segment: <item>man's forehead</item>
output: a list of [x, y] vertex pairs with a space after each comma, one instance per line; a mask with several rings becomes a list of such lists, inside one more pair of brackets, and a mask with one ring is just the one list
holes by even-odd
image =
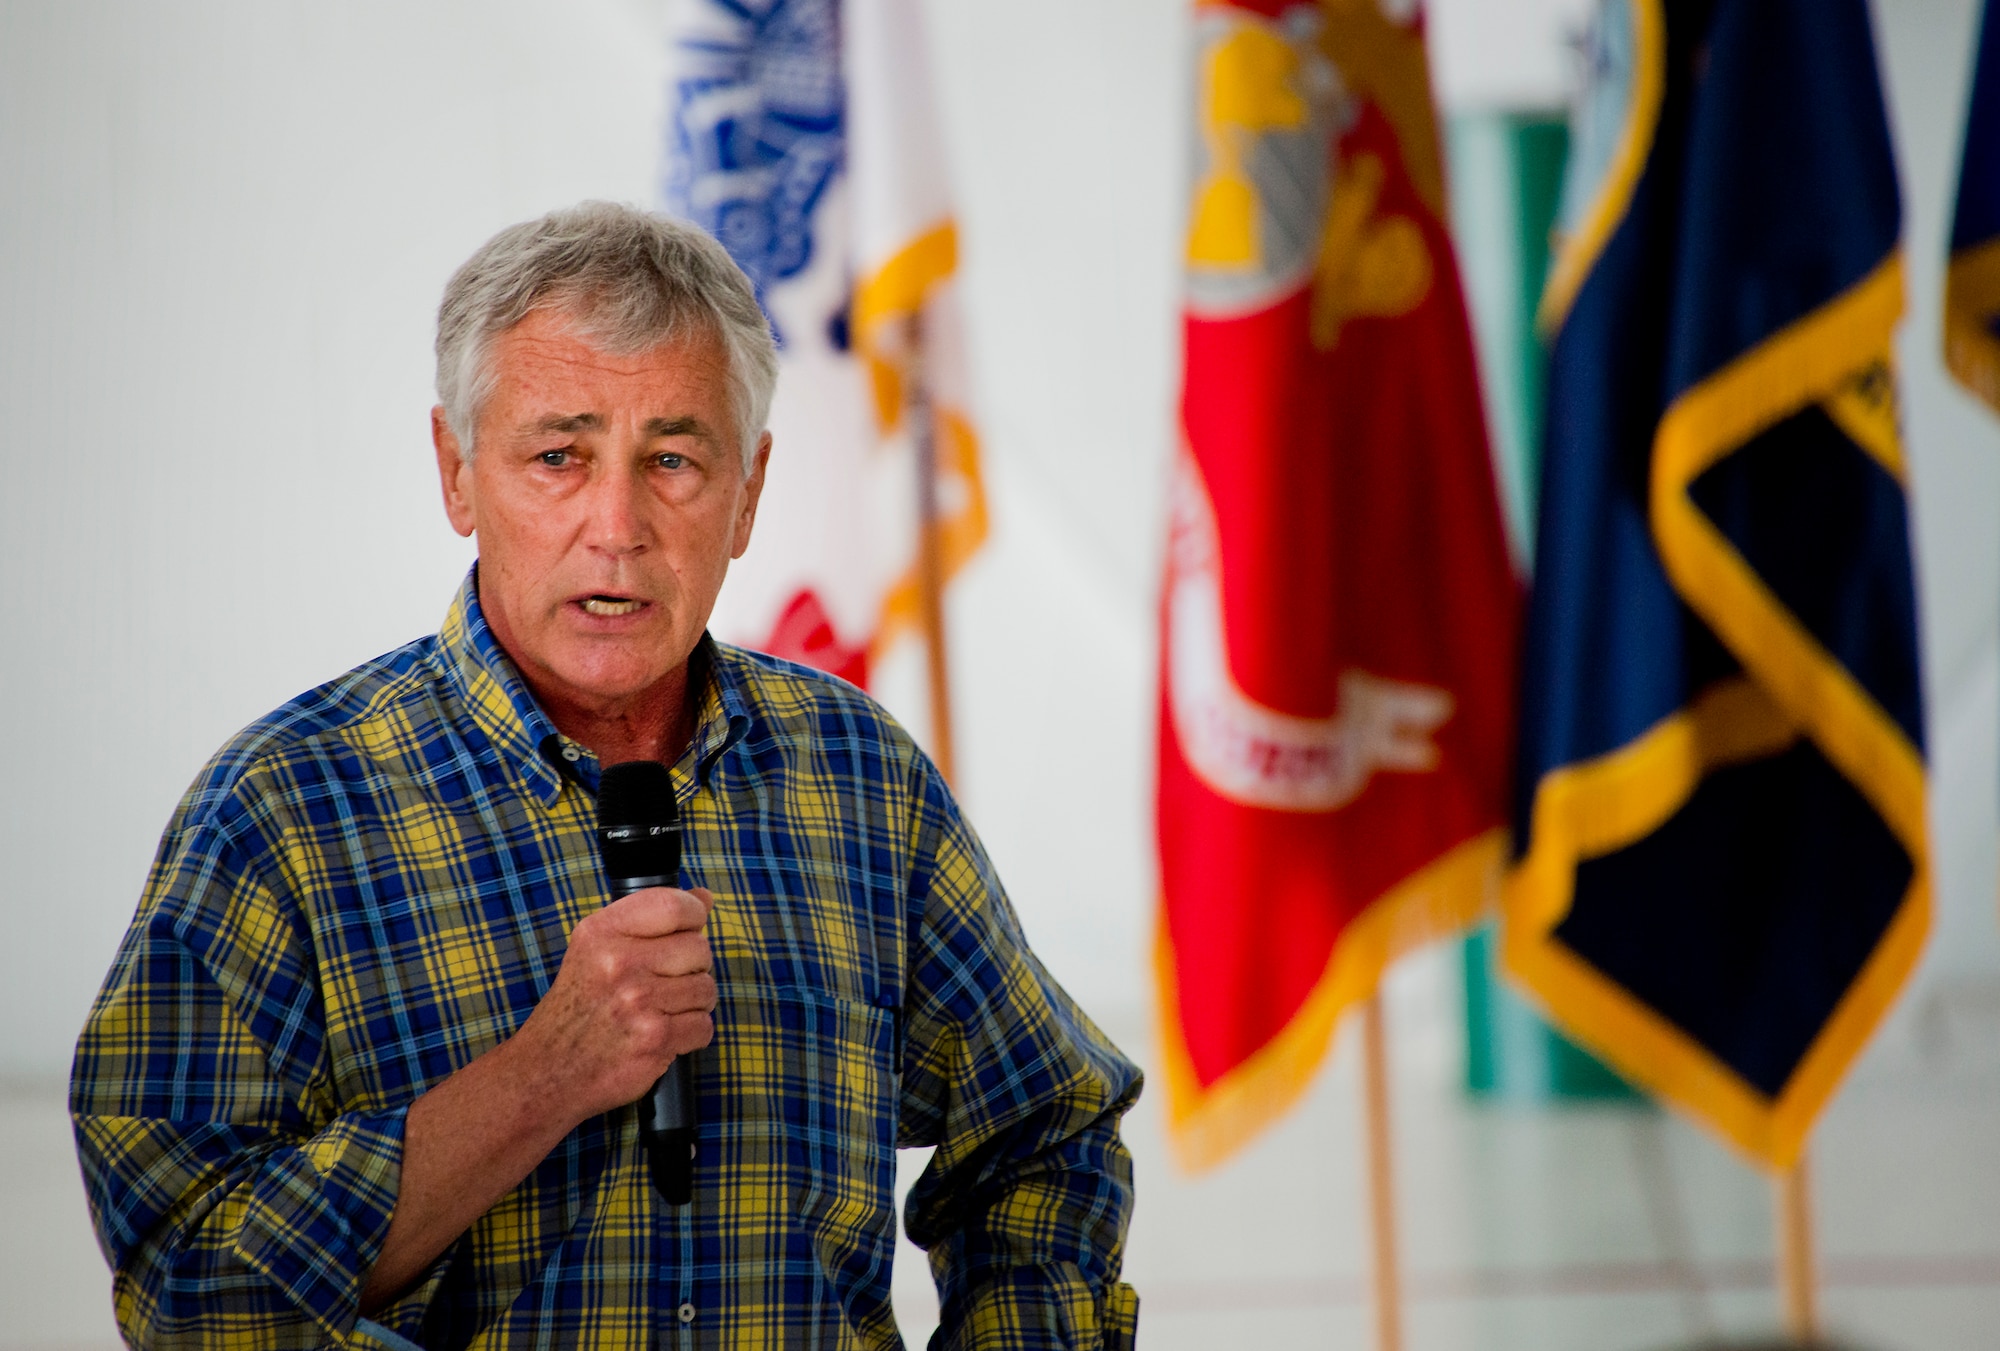
[[727, 359], [718, 340], [693, 332], [634, 353], [611, 352], [562, 318], [539, 310], [496, 336], [486, 363], [493, 383], [487, 407], [513, 429], [530, 432], [577, 433], [601, 430], [636, 413], [645, 418], [649, 435], [703, 435], [723, 419], [729, 392]]

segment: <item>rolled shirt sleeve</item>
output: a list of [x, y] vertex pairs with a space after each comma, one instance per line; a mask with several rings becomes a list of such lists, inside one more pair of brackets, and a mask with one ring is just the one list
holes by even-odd
[[945, 1347], [1120, 1348], [1133, 1344], [1138, 1298], [1119, 1278], [1133, 1190], [1131, 1159], [1119, 1136], [1119, 1119], [1141, 1091], [1142, 1075], [1082, 1013], [1030, 952], [994, 870], [927, 763], [919, 765], [920, 834], [910, 897], [921, 914], [913, 928], [905, 1011], [901, 1144], [937, 1146], [933, 1159], [909, 1196], [906, 1223], [911, 1240], [928, 1251], [939, 1294]]
[[[356, 1321], [361, 1286], [378, 1253], [396, 1204], [405, 1106], [338, 1110], [308, 945], [298, 916], [261, 876], [255, 830], [229, 830], [227, 803], [203, 808], [199, 785], [164, 841], [145, 896], [81, 1036], [72, 1072], [71, 1109], [92, 1217], [113, 1272], [116, 1314], [125, 1339], [139, 1347], [314, 1347], [347, 1342]], [[377, 1319], [410, 1322], [402, 1303]]]

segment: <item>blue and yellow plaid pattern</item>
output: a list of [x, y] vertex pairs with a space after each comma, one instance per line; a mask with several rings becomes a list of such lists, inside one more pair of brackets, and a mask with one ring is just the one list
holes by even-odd
[[395, 1208], [405, 1108], [416, 1096], [517, 1030], [555, 978], [571, 928], [606, 899], [593, 831], [597, 764], [539, 710], [480, 615], [474, 574], [436, 637], [412, 643], [290, 703], [233, 739], [198, 776], [164, 835], [143, 900], [79, 1041], [70, 1099], [87, 1188], [124, 1335], [137, 1346], [216, 1347], [886, 1347], [900, 1344], [889, 1301], [897, 1147], [937, 1146], [906, 1208], [908, 1233], [929, 1251], [942, 1302], [941, 1346], [1125, 1347], [1136, 1327], [1136, 1296], [1118, 1279], [1133, 1185], [1117, 1124], [1142, 1080], [1033, 958], [988, 859], [934, 768], [885, 712], [853, 688], [800, 667], [705, 641], [706, 691], [693, 744], [671, 771], [687, 834], [682, 883], [715, 892], [709, 930], [720, 989], [714, 1044], [697, 1059], [701, 1122], [694, 1204], [665, 1207], [650, 1186], [631, 1107], [584, 1122], [395, 1303], [358, 1322], [358, 1295]]

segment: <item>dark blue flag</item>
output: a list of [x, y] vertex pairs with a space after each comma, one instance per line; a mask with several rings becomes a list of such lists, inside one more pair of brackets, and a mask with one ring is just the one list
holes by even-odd
[[1922, 713], [1915, 599], [1889, 343], [1903, 304], [1896, 175], [1864, 0], [1609, 0], [1590, 39], [1591, 79], [1576, 120], [1560, 247], [1543, 313], [1552, 341], [1542, 504], [1524, 674], [1515, 868], [1507, 888], [1507, 963], [1567, 1031], [1627, 1074], [1776, 1168], [1795, 1161], [1813, 1121], [1915, 964], [1929, 926]]
[[1967, 388], [2000, 412], [2000, 33], [1989, 3], [1984, 9], [1968, 111], [1958, 193], [1951, 238], [1944, 307], [1945, 350], [1948, 367]]

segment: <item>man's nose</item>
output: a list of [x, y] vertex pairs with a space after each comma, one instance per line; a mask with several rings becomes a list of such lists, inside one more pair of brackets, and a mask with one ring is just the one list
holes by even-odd
[[625, 465], [614, 462], [603, 466], [593, 477], [589, 490], [588, 542], [592, 547], [614, 555], [624, 555], [642, 551], [650, 542], [644, 509], [645, 487], [642, 474]]

